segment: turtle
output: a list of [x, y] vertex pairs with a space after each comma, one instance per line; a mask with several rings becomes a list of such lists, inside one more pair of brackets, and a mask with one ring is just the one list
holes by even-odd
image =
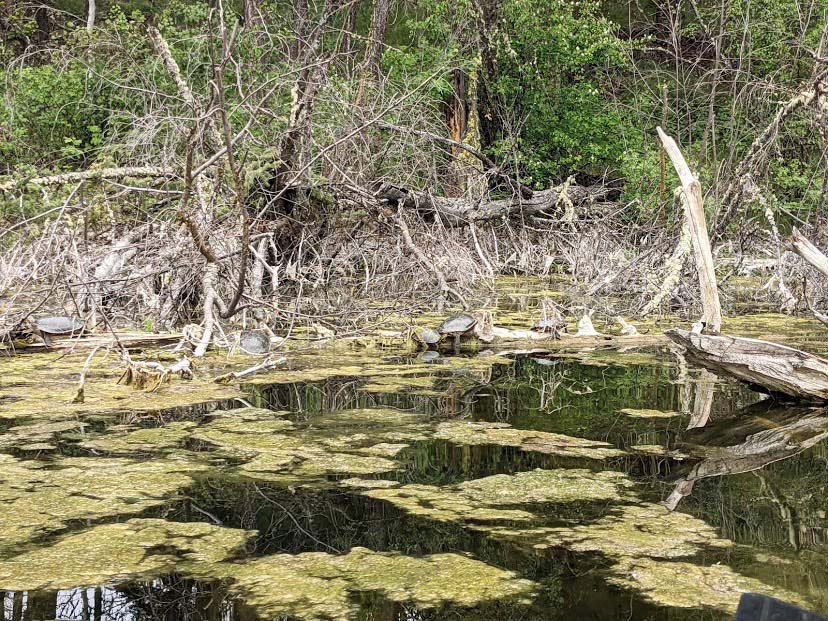
[[271, 342], [268, 336], [263, 330], [255, 329], [248, 329], [242, 331], [239, 336], [239, 348], [247, 354], [260, 355], [269, 353], [271, 348]]
[[423, 328], [414, 333], [414, 339], [429, 349], [436, 347], [442, 337], [438, 332], [430, 328]]
[[41, 337], [47, 347], [51, 347], [51, 337], [56, 336], [69, 336], [77, 334], [81, 332], [85, 326], [85, 322], [78, 318], [65, 316], [42, 317], [35, 321], [35, 333]]
[[442, 337], [454, 337], [455, 350], [459, 349], [460, 338], [465, 335], [469, 334], [473, 330], [477, 323], [477, 318], [467, 313], [462, 313], [451, 317], [444, 321], [436, 330]]
[[554, 338], [560, 338], [561, 334], [567, 333], [567, 326], [565, 321], [561, 319], [547, 318], [542, 318], [533, 324], [530, 329], [530, 331], [554, 335]]

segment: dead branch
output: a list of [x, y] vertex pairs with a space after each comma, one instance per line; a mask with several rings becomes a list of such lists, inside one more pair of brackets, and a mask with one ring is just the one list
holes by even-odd
[[96, 169], [45, 176], [20, 179], [13, 179], [0, 182], [0, 191], [9, 191], [29, 185], [50, 186], [66, 185], [83, 181], [90, 181], [107, 179], [140, 178], [162, 178], [175, 176], [174, 171], [163, 167], [145, 166], [134, 166], [132, 167], [121, 167]]
[[732, 180], [724, 192], [720, 215], [715, 226], [714, 233], [717, 238], [729, 223], [738, 206], [750, 192], [750, 188], [761, 175], [766, 167], [771, 146], [775, 143], [781, 127], [798, 109], [816, 104], [821, 115], [828, 111], [828, 103], [825, 96], [828, 91], [828, 73], [825, 69], [823, 63], [817, 62], [814, 71], [814, 75], [808, 86], [780, 106], [772, 120], [755, 139], [746, 155], [741, 161], [733, 174]]
[[721, 329], [722, 317], [714, 265], [706, 223], [701, 186], [691, 171], [674, 140], [658, 126], [657, 133], [681, 180], [683, 192], [687, 200], [684, 202], [686, 219], [689, 225], [692, 238], [698, 276], [701, 290], [702, 302], [707, 328], [716, 334]]
[[789, 239], [791, 249], [813, 267], [828, 278], [828, 257], [812, 243], [795, 227]]

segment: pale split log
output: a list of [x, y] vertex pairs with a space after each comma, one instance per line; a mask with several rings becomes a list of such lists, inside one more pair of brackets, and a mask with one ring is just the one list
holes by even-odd
[[795, 227], [790, 238], [790, 243], [791, 249], [822, 274], [828, 278], [828, 257], [812, 243]]
[[54, 186], [65, 185], [85, 181], [90, 181], [110, 179], [137, 178], [166, 178], [175, 176], [175, 172], [168, 168], [153, 166], [128, 166], [108, 168], [94, 169], [21, 179], [11, 179], [0, 182], [0, 191], [10, 191], [30, 185], [45, 186]]
[[214, 378], [214, 383], [227, 384], [256, 373], [263, 370], [269, 370], [285, 362], [287, 358], [283, 357], [276, 358], [269, 358], [258, 364], [238, 372], [232, 372], [221, 375]]
[[673, 329], [665, 332], [668, 338], [685, 348], [688, 359], [712, 371], [725, 374], [747, 383], [765, 392], [781, 394], [804, 400], [828, 400], [828, 361], [815, 355], [783, 345], [761, 340], [737, 337], [696, 334], [681, 329]]
[[717, 333], [721, 329], [722, 317], [713, 259], [706, 223], [701, 186], [691, 171], [674, 140], [658, 126], [657, 131], [665, 150], [670, 158], [679, 176], [686, 199], [686, 216], [690, 227], [706, 325], [711, 332]]

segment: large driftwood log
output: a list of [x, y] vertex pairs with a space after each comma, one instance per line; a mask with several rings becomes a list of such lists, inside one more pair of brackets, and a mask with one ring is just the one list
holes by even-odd
[[716, 372], [724, 373], [741, 380], [766, 392], [786, 395], [805, 400], [828, 400], [828, 361], [815, 355], [775, 343], [755, 339], [697, 334], [673, 328], [665, 333], [672, 341], [686, 348], [688, 359]]
[[439, 214], [447, 224], [454, 226], [464, 226], [471, 222], [478, 222], [521, 215], [526, 217], [537, 216], [551, 217], [565, 212], [567, 200], [576, 206], [605, 201], [611, 189], [602, 187], [588, 187], [571, 184], [563, 185], [534, 192], [531, 198], [513, 197], [476, 203], [460, 198], [449, 198], [434, 196], [428, 193], [404, 189], [393, 186], [385, 186], [377, 194], [377, 198], [391, 202], [407, 210]]
[[686, 220], [689, 225], [694, 250], [704, 312], [707, 328], [717, 334], [721, 328], [722, 316], [711, 247], [708, 234], [702, 193], [700, 183], [693, 174], [674, 140], [657, 126], [657, 133], [680, 178], [685, 199], [683, 202], [685, 209]]

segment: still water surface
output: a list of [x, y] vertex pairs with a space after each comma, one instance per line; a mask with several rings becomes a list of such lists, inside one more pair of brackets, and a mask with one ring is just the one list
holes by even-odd
[[828, 613], [828, 410], [772, 404], [757, 393], [687, 365], [676, 352], [664, 349], [621, 353], [593, 352], [511, 359], [483, 354], [444, 357], [428, 363], [416, 355], [347, 351], [305, 354], [287, 371], [271, 372], [244, 386], [244, 401], [223, 393], [185, 394], [174, 383], [136, 407], [125, 388], [95, 401], [94, 381], [86, 405], [69, 407], [58, 389], [70, 391], [77, 372], [24, 360], [8, 361], [0, 396], [0, 585], [2, 619], [373, 619], [609, 619], [730, 619], [742, 591], [761, 591]]

